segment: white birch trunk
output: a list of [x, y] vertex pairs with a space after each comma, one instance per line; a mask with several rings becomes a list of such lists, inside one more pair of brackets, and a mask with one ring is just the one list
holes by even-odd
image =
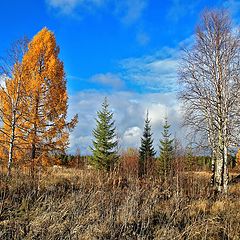
[[11, 174], [11, 169], [13, 161], [13, 151], [14, 147], [15, 135], [16, 119], [16, 111], [14, 108], [13, 114], [11, 128], [11, 132], [10, 139], [9, 148], [8, 165], [8, 176], [12, 175]]

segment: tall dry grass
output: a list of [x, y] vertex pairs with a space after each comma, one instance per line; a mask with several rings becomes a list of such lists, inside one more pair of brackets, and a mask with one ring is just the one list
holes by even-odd
[[208, 184], [209, 173], [197, 174], [193, 172], [178, 173], [170, 179], [163, 181], [157, 176], [139, 180], [132, 175], [122, 177], [117, 173], [108, 174], [90, 170], [63, 169], [59, 168], [55, 169], [49, 168], [47, 172], [40, 172], [33, 181], [27, 174], [16, 174], [9, 180], [2, 172], [0, 186], [0, 239], [106, 239], [194, 239], [240, 239], [240, 191], [237, 185], [231, 186], [228, 197], [214, 197]]

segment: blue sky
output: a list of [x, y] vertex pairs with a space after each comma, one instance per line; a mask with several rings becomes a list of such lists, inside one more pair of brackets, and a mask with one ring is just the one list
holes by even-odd
[[149, 109], [156, 140], [155, 145], [157, 146], [164, 117], [167, 114], [172, 125], [172, 132], [181, 138], [182, 133], [180, 129], [181, 115], [179, 103], [176, 98], [177, 82], [176, 84], [178, 61], [181, 53], [180, 48], [191, 44], [193, 40], [194, 29], [202, 11], [207, 8], [214, 8], [223, 7], [228, 8], [232, 15], [235, 25], [239, 20], [240, 0], [234, 0], [197, 1], [189, 0], [170, 0], [166, 1], [156, 0], [28, 0], [18, 1], [14, 0], [1, 1], [1, 32], [0, 55], [4, 56], [5, 51], [9, 48], [11, 43], [25, 35], [31, 38], [45, 26], [54, 32], [61, 51], [60, 56], [64, 63], [68, 82], [69, 100], [69, 117], [75, 113], [79, 113], [79, 123], [76, 129], [71, 135], [70, 151], [74, 152], [78, 146], [83, 153], [89, 152], [88, 147], [91, 143], [91, 131], [95, 124], [94, 118], [104, 96], [108, 96], [115, 115], [120, 140], [122, 147], [138, 146], [145, 112]]

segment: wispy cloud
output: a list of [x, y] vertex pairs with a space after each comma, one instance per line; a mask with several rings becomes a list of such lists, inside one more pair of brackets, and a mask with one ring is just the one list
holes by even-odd
[[[165, 47], [150, 55], [143, 56], [138, 58], [132, 58], [124, 59], [119, 62], [119, 71], [115, 73], [96, 74], [89, 79], [93, 82], [112, 87], [112, 91], [108, 92], [98, 89], [87, 91], [82, 91], [70, 97], [69, 110], [70, 116], [75, 113], [79, 113], [79, 123], [77, 127], [71, 135], [70, 142], [70, 151], [74, 152], [77, 147], [80, 147], [83, 153], [90, 153], [89, 147], [92, 143], [92, 131], [95, 127], [96, 112], [101, 108], [102, 101], [105, 95], [109, 98], [110, 105], [114, 113], [121, 148], [134, 147], [139, 147], [146, 112], [148, 109], [154, 135], [154, 145], [157, 151], [160, 137], [161, 137], [162, 127], [164, 123], [164, 119], [167, 115], [172, 127], [172, 133], [181, 139], [185, 139], [184, 131], [180, 128], [182, 121], [182, 116], [180, 104], [176, 97], [177, 81], [177, 70], [181, 46], [190, 46], [193, 42], [193, 35], [181, 42], [174, 48]], [[127, 90], [130, 82], [134, 86], [131, 90]], [[118, 90], [123, 86], [122, 91]]]
[[79, 9], [85, 9], [84, 13], [96, 12], [96, 10], [102, 11], [107, 9], [109, 13], [120, 19], [124, 24], [132, 24], [142, 17], [143, 12], [147, 5], [148, 0], [129, 0], [125, 1], [113, 0], [45, 0], [48, 7], [53, 10], [61, 14], [70, 16], [74, 16], [78, 15]]
[[240, 1], [238, 0], [224, 0], [223, 3], [223, 7], [224, 7], [229, 10], [229, 11], [232, 15], [233, 16], [233, 20], [238, 23], [240, 22], [239, 12], [240, 10]]
[[136, 38], [137, 42], [141, 45], [147, 45], [150, 41], [150, 37], [146, 32], [140, 31], [142, 32], [138, 32], [136, 36]]
[[78, 5], [78, 1], [76, 0], [46, 0], [46, 3], [51, 7], [58, 10], [62, 13], [66, 14], [70, 14], [76, 7]]
[[75, 10], [79, 7], [86, 8], [86, 9], [99, 7], [103, 5], [105, 1], [103, 0], [46, 0], [46, 4], [51, 8], [60, 12], [61, 14], [70, 15], [74, 14]]
[[169, 9], [167, 17], [171, 20], [176, 22], [180, 19], [186, 15], [194, 14], [197, 6], [200, 2], [199, 0], [192, 1], [192, 0], [183, 1], [179, 0], [171, 0], [171, 6]]
[[116, 0], [115, 3], [115, 9], [116, 15], [120, 17], [123, 23], [127, 24], [131, 24], [137, 21], [142, 16], [143, 12], [147, 6], [148, 1], [146, 0], [132, 0], [122, 1]]
[[124, 87], [124, 83], [120, 77], [116, 74], [110, 73], [104, 73], [106, 74], [101, 73], [99, 74], [97, 74], [91, 77], [90, 81], [96, 83], [100, 84], [104, 86], [110, 87], [114, 89], [119, 90], [123, 88]]
[[[200, 14], [198, 6], [202, 3], [201, 2], [200, 0], [191, 1], [193, 0], [180, 1], [182, 0], [171, 0], [171, 6], [168, 11], [167, 18], [171, 20], [176, 22], [178, 21], [185, 16], [187, 16], [195, 14]], [[216, 0], [218, 1], [213, 1], [212, 8], [224, 8], [228, 9], [233, 16], [233, 20], [239, 22], [239, 18], [240, 2], [239, 0]], [[204, 10], [204, 8], [201, 9]]]
[[[177, 70], [179, 66], [180, 52], [182, 47], [191, 46], [194, 41], [193, 36], [192, 36], [179, 43], [179, 44], [175, 49], [167, 47], [162, 48], [154, 53], [150, 55], [144, 55], [137, 58], [128, 58], [117, 61], [114, 72], [100, 73], [95, 74], [89, 78], [85, 78], [77, 77], [69, 75], [68, 78], [74, 80], [81, 80], [81, 82], [88, 82], [88, 89], [95, 89], [101, 91], [104, 89], [115, 91], [118, 90], [127, 90], [137, 92], [143, 92], [147, 93], [152, 92], [159, 92], [164, 93], [175, 92], [178, 86], [177, 81]], [[99, 86], [101, 87], [99, 90]]]
[[145, 56], [138, 58], [130, 58], [123, 60], [120, 64], [123, 70], [123, 78], [127, 81], [132, 81], [136, 84], [143, 87], [147, 90], [152, 90], [164, 92], [170, 92], [176, 89], [177, 74], [178, 58], [178, 51], [175, 49], [168, 48], [164, 48], [152, 55]]
[[[180, 128], [182, 121], [182, 114], [179, 102], [176, 97], [177, 81], [177, 71], [181, 46], [191, 46], [193, 40], [191, 35], [189, 38], [181, 42], [175, 48], [164, 47], [152, 54], [136, 58], [130, 58], [124, 59], [119, 62], [119, 71], [115, 73], [102, 73], [94, 75], [89, 79], [93, 82], [112, 87], [112, 91], [106, 91], [95, 88], [96, 90], [82, 91], [70, 97], [69, 109], [70, 117], [76, 113], [79, 115], [79, 123], [77, 127], [71, 135], [70, 142], [70, 151], [74, 153], [76, 148], [79, 146], [83, 154], [90, 154], [89, 146], [92, 146], [92, 131], [95, 127], [96, 112], [100, 109], [104, 96], [108, 96], [111, 108], [113, 111], [121, 148], [134, 147], [139, 147], [140, 143], [140, 139], [144, 125], [144, 118], [148, 109], [153, 132], [155, 150], [158, 150], [159, 140], [160, 139], [165, 116], [168, 116], [169, 121], [172, 126], [171, 131], [173, 135], [183, 140], [186, 137], [184, 131]], [[131, 83], [134, 88], [128, 88]], [[122, 85], [124, 88], [119, 91]]]

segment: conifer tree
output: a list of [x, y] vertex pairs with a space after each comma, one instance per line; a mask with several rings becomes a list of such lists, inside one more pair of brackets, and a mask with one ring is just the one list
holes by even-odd
[[114, 165], [118, 159], [117, 149], [118, 143], [116, 139], [116, 132], [115, 134], [116, 129], [114, 125], [115, 121], [111, 120], [113, 119], [113, 114], [109, 109], [109, 105], [107, 99], [108, 98], [105, 98], [103, 103], [102, 104], [102, 108], [101, 110], [97, 112], [98, 119], [96, 119], [96, 123], [97, 123], [96, 129], [93, 130], [93, 135], [95, 139], [94, 141], [93, 139], [93, 147], [91, 148], [93, 155], [91, 159], [91, 164], [98, 169], [109, 171], [113, 169]]
[[150, 120], [148, 116], [148, 112], [147, 112], [144, 129], [143, 136], [141, 139], [141, 145], [139, 151], [139, 177], [141, 177], [146, 174], [147, 174], [148, 169], [149, 170], [153, 163], [153, 159], [156, 153], [153, 146], [153, 142], [151, 130]]
[[25, 39], [17, 42], [10, 51], [10, 60], [7, 64], [7, 68], [1, 64], [0, 69], [6, 77], [5, 86], [0, 88], [0, 117], [2, 124], [0, 130], [0, 157], [8, 155], [8, 175], [11, 175], [11, 168], [13, 161], [24, 159], [30, 155], [31, 165], [31, 174], [34, 175], [34, 168], [35, 162], [41, 158], [53, 156], [56, 153], [64, 153], [69, 143], [69, 131], [77, 124], [77, 115], [69, 122], [66, 121], [67, 113], [67, 100], [68, 100], [63, 62], [59, 58], [59, 48], [56, 42], [54, 34], [45, 27], [29, 42]]
[[167, 117], [165, 120], [165, 123], [163, 127], [162, 138], [160, 141], [160, 146], [159, 144], [160, 152], [160, 156], [159, 158], [161, 170], [165, 175], [166, 176], [170, 171], [174, 152], [173, 145], [174, 139], [171, 138], [171, 133], [169, 133], [169, 128], [172, 127], [168, 124]]
[[35, 35], [28, 46], [28, 50], [24, 56], [22, 61], [24, 73], [26, 74], [26, 80], [28, 81], [25, 100], [27, 103], [27, 109], [28, 113], [24, 120], [27, 122], [29, 148], [30, 152], [30, 157], [32, 164], [32, 173], [33, 175], [34, 164], [35, 160], [39, 158], [39, 156], [50, 156], [51, 154], [62, 153], [63, 155], [69, 144], [69, 130], [75, 126], [77, 122], [77, 115], [69, 122], [67, 122], [67, 104], [68, 98], [66, 86], [66, 81], [63, 62], [59, 58], [60, 49], [57, 43], [53, 32], [49, 31], [47, 28], [43, 28], [40, 32]]

